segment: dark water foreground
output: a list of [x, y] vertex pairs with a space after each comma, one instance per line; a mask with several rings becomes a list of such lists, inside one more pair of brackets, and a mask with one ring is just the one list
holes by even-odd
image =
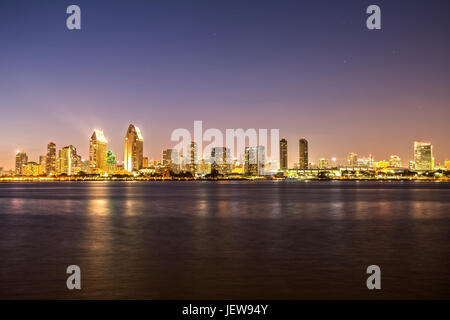
[[[198, 299], [345, 299], [376, 298], [387, 299], [450, 298], [450, 185], [441, 183], [315, 182], [96, 182], [0, 183], [0, 298], [71, 298]], [[66, 267], [72, 264], [80, 265], [82, 272], [82, 290], [77, 292], [66, 290]], [[366, 289], [366, 267], [373, 264], [380, 265], [382, 273], [382, 289], [376, 292]]]

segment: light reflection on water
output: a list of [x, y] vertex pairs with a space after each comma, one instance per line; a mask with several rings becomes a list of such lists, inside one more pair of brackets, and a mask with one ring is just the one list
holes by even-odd
[[[372, 298], [365, 288], [365, 266], [378, 263], [383, 269], [383, 291], [377, 298], [450, 298], [450, 265], [448, 261], [450, 238], [450, 197], [448, 184], [426, 184], [404, 183], [380, 184], [369, 182], [349, 183], [284, 183], [270, 182], [170, 182], [22, 183], [0, 184], [0, 298], [249, 298], [290, 299], [320, 298]], [[64, 290], [65, 266], [78, 263], [82, 269], [84, 285], [82, 292], [70, 294]]]

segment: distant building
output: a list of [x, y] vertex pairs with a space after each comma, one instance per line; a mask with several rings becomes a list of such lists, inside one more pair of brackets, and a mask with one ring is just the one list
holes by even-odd
[[348, 154], [347, 159], [347, 163], [349, 167], [356, 167], [358, 164], [358, 155], [355, 153], [352, 152]]
[[301, 138], [299, 141], [299, 163], [298, 168], [301, 169], [308, 169], [309, 162], [308, 161], [308, 142], [305, 138]]
[[330, 167], [330, 163], [329, 159], [323, 158], [322, 157], [319, 161], [319, 169], [329, 169]]
[[230, 149], [225, 147], [214, 147], [211, 151], [211, 172], [216, 169], [218, 173], [222, 175], [227, 175], [231, 173], [232, 169], [232, 165], [231, 158]]
[[47, 144], [46, 164], [46, 169], [45, 171], [47, 175], [52, 175], [56, 174], [57, 170], [57, 159], [56, 148], [56, 144], [52, 142], [51, 142]]
[[165, 149], [167, 150], [163, 150], [162, 159], [162, 165], [169, 170], [175, 173], [179, 173], [179, 169], [180, 161], [178, 151], [175, 149]]
[[77, 151], [75, 147], [71, 145], [64, 147], [58, 152], [57, 167], [57, 174], [64, 174], [69, 176], [73, 175], [77, 173], [81, 170], [81, 157], [77, 153]]
[[18, 175], [23, 175], [23, 169], [28, 162], [28, 157], [26, 153], [24, 152], [20, 152], [20, 151], [16, 153], [15, 164], [15, 174]]
[[149, 166], [148, 157], [143, 157], [143, 168], [148, 168]]
[[196, 142], [192, 140], [190, 146], [190, 153], [189, 170], [192, 174], [194, 177], [196, 173], [196, 165], [198, 162], [198, 155], [197, 144]]
[[402, 166], [401, 158], [399, 156], [395, 155], [391, 155], [390, 158], [389, 163], [390, 167], [399, 168], [403, 167]]
[[280, 167], [279, 165], [280, 170], [287, 170], [288, 168], [288, 159], [287, 140], [284, 138], [283, 137], [280, 141]]
[[444, 165], [446, 170], [450, 170], [450, 160], [445, 160], [445, 165]]
[[140, 130], [136, 125], [130, 124], [127, 131], [125, 138], [124, 164], [124, 169], [129, 172], [138, 171], [143, 168], [143, 137]]
[[39, 176], [40, 174], [40, 166], [38, 163], [34, 162], [29, 162], [23, 167], [22, 174], [22, 175], [27, 176]]
[[434, 168], [434, 159], [432, 153], [432, 146], [430, 143], [420, 142], [416, 142], [418, 141], [414, 142], [414, 155], [415, 169], [418, 170], [424, 171], [429, 170], [433, 170]]
[[107, 145], [107, 141], [102, 130], [95, 130], [94, 131], [89, 141], [89, 161], [90, 173], [102, 173], [106, 172], [106, 165]]
[[248, 176], [259, 176], [264, 174], [265, 160], [265, 150], [264, 146], [259, 146], [255, 147], [245, 147], [245, 174]]
[[117, 165], [116, 156], [111, 152], [113, 151], [107, 151], [106, 160], [106, 172], [109, 174], [114, 174], [117, 170]]

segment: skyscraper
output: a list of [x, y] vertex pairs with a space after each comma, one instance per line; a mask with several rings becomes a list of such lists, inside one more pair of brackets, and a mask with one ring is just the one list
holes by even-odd
[[23, 170], [28, 161], [28, 157], [26, 153], [24, 152], [19, 151], [16, 153], [15, 164], [15, 174], [17, 175], [21, 175], [23, 174]]
[[162, 163], [164, 167], [175, 173], [179, 173], [179, 155], [177, 150], [175, 149], [165, 149], [167, 150], [163, 150], [162, 159]]
[[196, 166], [198, 162], [197, 155], [198, 157], [197, 148], [197, 143], [193, 140], [192, 139], [190, 146], [190, 157], [189, 170], [195, 177], [196, 171]]
[[323, 158], [322, 157], [319, 161], [319, 169], [328, 169], [330, 168], [330, 164], [329, 159]]
[[299, 140], [299, 163], [298, 168], [301, 169], [308, 169], [308, 144], [307, 140], [304, 137]]
[[90, 172], [95, 174], [100, 173], [105, 173], [106, 171], [107, 142], [104, 136], [103, 131], [99, 130], [94, 130], [94, 131], [89, 141], [89, 164]]
[[124, 169], [129, 172], [137, 171], [143, 168], [143, 137], [140, 130], [136, 125], [130, 124], [127, 131], [125, 138], [124, 164]]
[[230, 156], [230, 149], [225, 147], [215, 147], [211, 149], [211, 171], [215, 169], [218, 173], [223, 175], [230, 174], [232, 169], [231, 157]]
[[77, 153], [76, 148], [72, 145], [68, 145], [70, 146], [63, 147], [58, 153], [57, 166], [57, 170], [58, 174], [65, 174], [69, 176], [73, 175], [79, 171], [81, 164], [81, 157]]
[[352, 167], [356, 167], [358, 164], [358, 155], [355, 153], [352, 152], [348, 154], [347, 159], [348, 166]]
[[287, 170], [288, 168], [288, 161], [287, 144], [287, 140], [284, 138], [283, 137], [280, 141], [280, 169], [283, 170]]
[[255, 147], [245, 147], [245, 174], [249, 176], [258, 176], [264, 174], [265, 158], [265, 150], [264, 146], [259, 146]]
[[432, 145], [429, 143], [423, 142], [419, 142], [415, 141], [414, 144], [414, 157], [415, 169], [418, 170], [433, 170], [434, 168], [434, 159], [432, 153]]
[[52, 175], [56, 174], [57, 169], [56, 156], [56, 147], [55, 143], [51, 142], [47, 145], [46, 165], [46, 170], [45, 170], [47, 175]]

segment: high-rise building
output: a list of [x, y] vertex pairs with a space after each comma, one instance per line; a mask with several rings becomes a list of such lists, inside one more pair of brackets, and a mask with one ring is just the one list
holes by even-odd
[[280, 141], [280, 170], [287, 170], [288, 168], [288, 157], [287, 144], [287, 140], [284, 138], [283, 137]]
[[264, 146], [259, 146], [255, 147], [245, 147], [245, 174], [249, 176], [258, 176], [264, 174], [265, 160], [265, 150]]
[[106, 162], [106, 172], [109, 174], [114, 174], [117, 170], [117, 164], [116, 157], [113, 153], [112, 151], [107, 151]]
[[445, 165], [444, 165], [446, 170], [450, 170], [450, 160], [445, 160]]
[[226, 175], [231, 173], [232, 167], [230, 149], [225, 147], [215, 147], [211, 149], [211, 171], [216, 170], [219, 174]]
[[390, 157], [389, 164], [390, 167], [401, 168], [402, 166], [401, 158], [399, 156], [395, 155], [391, 155]]
[[196, 172], [196, 168], [198, 161], [198, 156], [197, 143], [193, 140], [192, 139], [190, 146], [190, 157], [189, 170], [195, 177]]
[[179, 173], [179, 155], [177, 150], [175, 149], [165, 149], [167, 150], [163, 150], [162, 159], [162, 165], [171, 171], [175, 173]]
[[140, 130], [136, 125], [130, 124], [127, 131], [125, 138], [124, 164], [124, 169], [129, 172], [137, 171], [143, 168], [143, 137]]
[[94, 131], [89, 141], [89, 163], [90, 173], [98, 174], [99, 173], [105, 173], [106, 171], [107, 142], [107, 141], [102, 130], [95, 130]]
[[47, 175], [52, 175], [56, 174], [57, 170], [57, 166], [56, 147], [55, 143], [51, 142], [47, 144], [46, 164], [46, 170], [45, 170]]
[[48, 158], [44, 155], [41, 155], [39, 158], [39, 162], [40, 170], [39, 174], [42, 175], [46, 174], [46, 158]]
[[58, 151], [57, 168], [57, 174], [65, 174], [69, 176], [76, 174], [81, 168], [81, 157], [77, 153], [77, 149], [72, 145], [67, 146]]
[[329, 169], [330, 167], [330, 163], [329, 159], [323, 158], [322, 157], [319, 161], [319, 169]]
[[26, 165], [28, 161], [28, 157], [26, 153], [24, 152], [19, 151], [16, 153], [15, 164], [15, 174], [18, 175], [22, 175], [24, 174], [23, 171], [24, 166]]
[[424, 171], [427, 170], [433, 170], [434, 168], [434, 159], [432, 153], [432, 146], [430, 143], [422, 142], [416, 142], [418, 141], [414, 142], [414, 157], [415, 169]]
[[299, 161], [298, 168], [301, 169], [308, 169], [309, 165], [308, 158], [308, 142], [304, 137], [299, 140]]
[[347, 163], [349, 167], [356, 167], [358, 164], [358, 155], [355, 153], [352, 152], [348, 154], [347, 159]]

